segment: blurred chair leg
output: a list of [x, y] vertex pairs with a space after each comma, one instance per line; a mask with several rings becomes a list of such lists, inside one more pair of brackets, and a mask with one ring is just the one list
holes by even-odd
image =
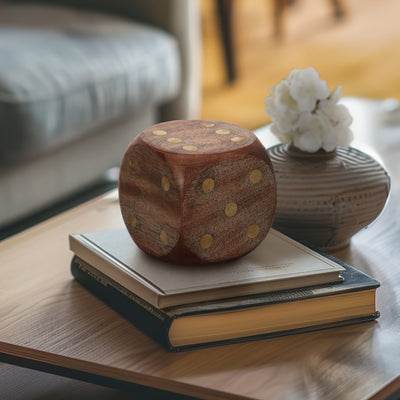
[[274, 0], [274, 34], [276, 39], [280, 39], [282, 35], [282, 14], [287, 2], [286, 0]]
[[[233, 33], [232, 22], [232, 13], [234, 0], [217, 0], [217, 10], [224, 55], [224, 59], [228, 82], [230, 83], [234, 81], [236, 77], [236, 69], [234, 53]], [[291, 5], [296, 1], [294, 0], [274, 0], [274, 34], [276, 39], [281, 39], [282, 35], [282, 23], [283, 13], [286, 6]], [[334, 8], [334, 14], [337, 19], [341, 19], [344, 15], [344, 10], [340, 1], [341, 0], [331, 0]]]
[[227, 78], [228, 82], [233, 82], [236, 77], [236, 72], [234, 54], [234, 50], [232, 34], [232, 18], [233, 0], [217, 0], [218, 18], [220, 25], [225, 64], [226, 68]]
[[334, 12], [336, 19], [341, 19], [344, 15], [344, 10], [340, 1], [341, 0], [332, 0], [332, 3], [334, 8]]

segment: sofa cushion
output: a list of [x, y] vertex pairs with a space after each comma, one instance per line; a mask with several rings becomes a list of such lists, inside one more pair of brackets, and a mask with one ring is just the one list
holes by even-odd
[[117, 17], [91, 12], [41, 5], [0, 5], [0, 163], [4, 164], [16, 162], [42, 153], [81, 136], [90, 130], [124, 114], [138, 111], [150, 105], [158, 105], [174, 97], [178, 93], [180, 77], [180, 65], [178, 45], [175, 39], [163, 31]]

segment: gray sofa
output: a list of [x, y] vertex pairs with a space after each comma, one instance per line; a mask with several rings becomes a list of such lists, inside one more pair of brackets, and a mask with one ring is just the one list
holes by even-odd
[[199, 117], [201, 56], [199, 2], [191, 0], [133, 0], [57, 2], [53, 1], [49, 4], [32, 2], [8, 2], [0, 0], [0, 229], [47, 207], [101, 179], [107, 169], [119, 165], [123, 152], [128, 144], [141, 130], [159, 121], [178, 119], [191, 119]]

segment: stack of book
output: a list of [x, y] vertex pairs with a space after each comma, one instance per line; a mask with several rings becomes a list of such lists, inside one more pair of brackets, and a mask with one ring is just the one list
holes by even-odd
[[74, 254], [71, 265], [71, 272], [77, 281], [155, 340], [170, 350], [176, 351], [259, 339], [303, 332], [372, 320], [379, 316], [375, 302], [377, 281], [352, 267], [321, 253], [315, 251], [272, 229], [261, 244], [249, 254], [233, 261], [213, 265], [199, 266], [184, 266], [165, 263], [143, 253], [134, 243], [125, 229], [70, 235], [70, 247]]

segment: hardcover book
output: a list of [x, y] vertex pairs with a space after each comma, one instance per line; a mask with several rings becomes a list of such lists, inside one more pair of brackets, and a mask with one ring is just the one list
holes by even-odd
[[379, 316], [375, 303], [376, 288], [380, 285], [377, 281], [347, 265], [343, 265], [343, 283], [335, 283], [282, 291], [261, 293], [233, 298], [170, 307], [163, 309], [157, 308], [78, 257], [74, 256], [71, 265], [71, 271], [76, 280], [140, 329], [169, 350], [176, 351], [247, 341], [316, 330], [373, 320]]
[[108, 230], [82, 234], [70, 234], [70, 249], [81, 259], [119, 284], [157, 308], [161, 308], [261, 293], [284, 290], [341, 281], [340, 273], [345, 270], [338, 262], [327, 257], [272, 229], [260, 245], [250, 253], [235, 260], [211, 265], [195, 266], [176, 265], [164, 262], [147, 255], [136, 246], [126, 229]]

